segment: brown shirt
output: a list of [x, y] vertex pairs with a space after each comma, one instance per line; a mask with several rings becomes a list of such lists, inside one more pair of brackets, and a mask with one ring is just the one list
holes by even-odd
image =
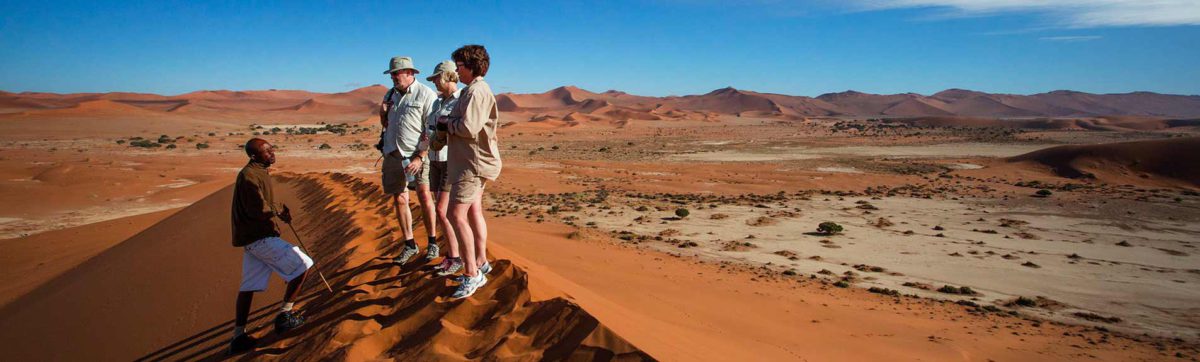
[[447, 140], [448, 154], [448, 175], [452, 183], [472, 177], [481, 177], [493, 181], [499, 176], [502, 164], [500, 156], [497, 134], [499, 113], [495, 97], [489, 86], [482, 77], [476, 77], [462, 93], [461, 98], [450, 113], [446, 128], [449, 135]]
[[258, 163], [251, 161], [240, 171], [235, 182], [232, 209], [232, 229], [233, 235], [232, 244], [236, 247], [242, 247], [266, 237], [279, 236], [280, 234], [272, 218], [275, 214], [276, 208], [273, 197], [273, 190], [270, 175], [266, 167]]

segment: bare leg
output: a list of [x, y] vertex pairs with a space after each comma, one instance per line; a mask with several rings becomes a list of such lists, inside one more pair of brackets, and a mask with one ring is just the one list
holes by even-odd
[[237, 296], [235, 316], [235, 327], [245, 327], [247, 323], [253, 298], [255, 292], [251, 291], [240, 291]]
[[408, 193], [406, 190], [392, 195], [393, 205], [398, 216], [402, 233], [405, 241], [413, 239], [412, 224], [412, 215], [409, 206], [409, 200]]
[[480, 267], [487, 262], [486, 246], [488, 234], [487, 226], [484, 217], [482, 205], [482, 191], [481, 189], [479, 195], [471, 205], [469, 213], [471, 230], [474, 232], [476, 261]]
[[452, 226], [449, 218], [447, 214], [449, 205], [449, 192], [444, 191], [437, 193], [437, 217], [443, 226], [443, 233], [446, 237], [446, 242], [449, 247], [448, 257], [461, 257], [458, 241], [456, 234]]
[[302, 286], [305, 280], [307, 275], [307, 271], [306, 271], [291, 281], [287, 283], [287, 284], [283, 298], [283, 303], [288, 303], [293, 301], [295, 296]]
[[470, 203], [460, 203], [456, 201], [452, 201], [450, 205], [450, 218], [456, 234], [463, 246], [462, 255], [464, 261], [465, 273], [467, 276], [474, 277], [478, 275], [478, 269], [476, 263], [476, 254], [474, 248], [474, 239], [469, 220], [469, 215]]
[[434, 210], [435, 206], [433, 202], [432, 193], [431, 193], [428, 185], [419, 185], [417, 188], [417, 196], [422, 209], [424, 226], [425, 226], [428, 237], [436, 237], [437, 234], [436, 229], [436, 215]]

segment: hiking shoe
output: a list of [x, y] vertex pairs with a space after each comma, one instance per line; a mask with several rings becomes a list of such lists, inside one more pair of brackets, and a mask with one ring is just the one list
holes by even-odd
[[426, 261], [432, 261], [440, 256], [440, 250], [439, 246], [435, 243], [430, 243], [427, 248], [426, 256], [425, 257]]
[[238, 354], [253, 350], [256, 346], [257, 340], [245, 333], [243, 333], [236, 336], [230, 341], [229, 354]]
[[393, 263], [400, 264], [404, 264], [408, 262], [412, 258], [419, 253], [419, 247], [415, 246], [406, 245], [399, 256], [393, 259]]
[[466, 298], [472, 295], [482, 286], [487, 282], [486, 276], [482, 274], [474, 278], [467, 277], [462, 284], [461, 283], [451, 296], [452, 299], [461, 299]]
[[280, 312], [276, 317], [274, 321], [275, 331], [276, 334], [282, 334], [301, 326], [305, 323], [305, 318], [301, 316], [296, 311], [290, 311], [286, 312]]
[[491, 270], [492, 272], [492, 267], [490, 263], [485, 260], [485, 263], [479, 268], [481, 273], [486, 274], [490, 273]]
[[464, 266], [462, 260], [455, 258], [446, 258], [448, 265], [436, 272], [436, 276], [445, 276], [452, 275], [462, 270]]
[[446, 257], [440, 262], [432, 267], [432, 270], [436, 272], [447, 268], [451, 262], [452, 258], [448, 257]]

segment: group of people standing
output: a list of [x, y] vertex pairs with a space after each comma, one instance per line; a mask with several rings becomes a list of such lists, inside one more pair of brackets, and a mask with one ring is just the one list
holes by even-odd
[[[382, 178], [383, 190], [392, 200], [405, 244], [392, 262], [403, 266], [421, 253], [413, 233], [413, 216], [409, 206], [409, 190], [416, 190], [428, 236], [424, 259], [429, 263], [442, 256], [437, 235], [439, 223], [449, 252], [433, 269], [438, 276], [451, 277], [458, 283], [450, 297], [458, 300], [471, 296], [488, 281], [486, 275], [493, 269], [485, 257], [488, 233], [481, 200], [486, 184], [497, 179], [502, 166], [497, 136], [499, 113], [494, 94], [485, 79], [491, 59], [482, 45], [467, 45], [454, 50], [450, 60], [439, 62], [427, 78], [437, 90], [416, 81], [419, 72], [410, 57], [393, 57], [384, 73], [390, 75], [393, 84], [379, 105], [380, 122], [384, 129], [378, 149], [383, 153]], [[287, 283], [281, 310], [274, 320], [276, 334], [303, 326], [304, 317], [293, 309], [293, 300], [314, 262], [302, 249], [283, 240], [274, 219], [291, 224], [291, 214], [287, 206], [275, 202], [268, 168], [275, 162], [274, 146], [262, 139], [254, 138], [246, 143], [245, 150], [250, 160], [238, 175], [234, 188], [232, 212], [233, 246], [243, 248], [242, 278], [237, 300], [234, 336], [230, 343], [230, 353], [237, 353], [253, 349], [258, 342], [245, 332], [253, 294], [265, 290], [271, 272], [279, 274]], [[457, 88], [460, 81], [466, 88]]]
[[[421, 252], [412, 232], [413, 218], [409, 207], [409, 189], [415, 190], [423, 212], [428, 238], [425, 260], [436, 260], [440, 253], [436, 233], [441, 222], [449, 254], [434, 268], [439, 276], [447, 276], [462, 272], [456, 279], [460, 284], [451, 296], [456, 299], [468, 297], [486, 283], [492, 265], [486, 260], [487, 230], [481, 200], [485, 185], [499, 176], [501, 165], [497, 136], [499, 113], [495, 97], [484, 77], [488, 72], [490, 59], [484, 46], [466, 45], [454, 51], [450, 60], [440, 62], [426, 79], [435, 85], [436, 91], [415, 80], [420, 72], [409, 57], [393, 57], [386, 72], [394, 82], [379, 107], [380, 122], [385, 128], [381, 148], [383, 154], [382, 181], [384, 193], [391, 195], [404, 239], [404, 247], [393, 262], [405, 265]], [[459, 82], [467, 86], [458, 90]]]

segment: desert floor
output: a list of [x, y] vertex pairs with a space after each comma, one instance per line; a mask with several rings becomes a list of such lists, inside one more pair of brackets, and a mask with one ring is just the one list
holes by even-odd
[[[608, 356], [673, 360], [894, 358], [952, 360], [1072, 359], [1149, 360], [1200, 357], [1200, 194], [1194, 181], [1104, 163], [1090, 163], [1094, 178], [1066, 178], [1045, 165], [1007, 159], [1054, 146], [1179, 139], [1200, 134], [1191, 128], [1139, 132], [1006, 130], [946, 127], [883, 127], [869, 122], [829, 119], [791, 121], [722, 116], [714, 120], [560, 124], [512, 122], [501, 131], [505, 169], [485, 200], [492, 229], [492, 258], [505, 260], [494, 286], [463, 303], [444, 300], [449, 286], [416, 267], [389, 267], [381, 258], [396, 251], [396, 221], [379, 190], [373, 121], [330, 120], [347, 124], [345, 133], [288, 134], [289, 127], [324, 127], [324, 121], [285, 122], [268, 120], [159, 124], [135, 131], [78, 132], [29, 126], [0, 140], [0, 293], [0, 328], [6, 356], [16, 358], [101, 356], [112, 359], [217, 358], [227, 335], [240, 256], [228, 244], [228, 187], [247, 158], [238, 146], [255, 133], [281, 129], [263, 137], [279, 147], [275, 170], [291, 204], [301, 205], [300, 234], [323, 256], [334, 294], [310, 279], [305, 309], [314, 325], [300, 335], [270, 339], [256, 357], [334, 356], [349, 359], [398, 358], [474, 359], [484, 354], [511, 358]], [[158, 139], [165, 135], [174, 149], [130, 147], [131, 137]], [[108, 344], [74, 339], [112, 331], [129, 333]], [[833, 236], [815, 232], [821, 222], [836, 222], [846, 230]], [[255, 303], [265, 308], [278, 299], [279, 284]], [[506, 328], [523, 332], [518, 339], [501, 338]], [[73, 317], [94, 325], [75, 329]], [[202, 253], [196, 262], [172, 262]], [[579, 336], [563, 342], [547, 336]], [[125, 264], [154, 259], [136, 268]]]

